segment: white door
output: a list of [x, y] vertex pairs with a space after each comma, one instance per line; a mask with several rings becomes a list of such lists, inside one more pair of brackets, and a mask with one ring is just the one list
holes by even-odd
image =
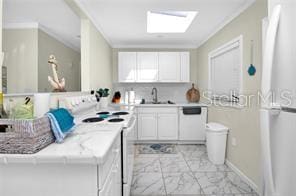
[[157, 115], [155, 114], [138, 114], [138, 139], [141, 140], [156, 140], [157, 138]]
[[179, 82], [180, 80], [180, 53], [178, 52], [159, 52], [159, 81], [162, 82]]
[[137, 68], [138, 66], [137, 75], [137, 81], [140, 82], [154, 82], [158, 80], [158, 53], [156, 52], [138, 52], [137, 55]]
[[137, 60], [137, 57], [136, 52], [119, 52], [118, 55], [118, 82], [135, 82], [136, 80], [137, 65], [136, 67]]
[[180, 55], [180, 81], [183, 82], [190, 82], [190, 53], [188, 52], [181, 52]]
[[158, 139], [161, 140], [177, 140], [178, 138], [178, 115], [176, 114], [158, 114]]

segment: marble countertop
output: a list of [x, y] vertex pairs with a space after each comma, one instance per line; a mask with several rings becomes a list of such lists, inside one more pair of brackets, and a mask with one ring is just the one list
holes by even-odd
[[110, 125], [82, 124], [76, 126], [75, 131], [68, 136], [61, 144], [54, 143], [34, 154], [0, 154], [0, 164], [21, 163], [30, 163], [34, 164], [51, 163], [58, 163], [69, 164], [73, 163], [86, 164], [100, 164], [104, 162], [108, 151], [109, 151], [117, 137], [120, 135], [123, 126], [118, 124]]

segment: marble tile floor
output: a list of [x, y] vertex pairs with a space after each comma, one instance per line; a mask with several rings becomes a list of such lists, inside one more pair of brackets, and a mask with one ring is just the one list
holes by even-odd
[[177, 145], [177, 154], [140, 154], [138, 150], [137, 151], [134, 163], [134, 171], [131, 192], [131, 196], [201, 196], [258, 196], [255, 191], [228, 167], [224, 165], [217, 166], [212, 164], [208, 159], [205, 145]]

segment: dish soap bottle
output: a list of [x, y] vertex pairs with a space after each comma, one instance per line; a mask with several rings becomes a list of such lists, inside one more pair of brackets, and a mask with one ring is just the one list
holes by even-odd
[[4, 97], [2, 91], [0, 94], [0, 118], [4, 119], [8, 118], [6, 111], [5, 113], [4, 104]]

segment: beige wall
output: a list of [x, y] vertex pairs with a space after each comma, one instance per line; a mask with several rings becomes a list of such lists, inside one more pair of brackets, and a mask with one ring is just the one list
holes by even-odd
[[7, 93], [20, 93], [37, 92], [38, 88], [38, 75], [37, 77], [38, 70], [37, 66], [38, 62], [38, 29], [20, 29], [16, 30], [10, 29], [3, 29], [3, 50], [5, 54], [5, 58], [3, 66], [7, 66]]
[[99, 88], [112, 88], [112, 49], [108, 43], [102, 35], [88, 19], [82, 19], [81, 26], [81, 53], [82, 63], [81, 68], [82, 90], [85, 91], [92, 90], [92, 89], [96, 90]]
[[47, 77], [52, 76], [52, 72], [51, 68], [48, 63], [47, 64], [49, 56], [53, 54], [57, 58], [59, 67], [58, 68], [58, 73], [60, 78], [65, 78], [66, 82], [66, 90], [70, 92], [76, 91], [80, 91], [80, 53], [66, 46], [65, 45], [41, 30], [39, 30], [38, 35], [38, 92], [49, 92], [53, 90], [49, 83]]
[[[197, 50], [197, 83], [201, 89], [206, 90], [208, 86], [208, 53], [218, 47], [238, 36], [243, 34], [243, 90], [244, 94], [252, 94], [257, 92], [260, 88], [262, 62], [261, 55], [262, 44], [261, 35], [261, 20], [267, 16], [267, 2], [264, 0], [256, 0], [258, 1], [221, 30], [199, 48]], [[219, 122], [226, 125], [230, 128], [230, 132], [227, 149], [227, 159], [236, 166], [258, 186], [260, 181], [260, 145], [259, 108], [257, 104], [253, 104], [250, 108], [246, 108], [240, 109], [228, 107], [209, 107], [209, 121]], [[257, 68], [257, 72], [255, 76], [249, 76], [247, 73], [247, 69], [250, 62], [250, 41], [254, 39], [254, 64]], [[231, 146], [231, 137], [237, 138], [237, 146]]]
[[151, 49], [135, 48], [131, 49], [131, 48], [122, 49], [114, 48], [113, 51], [113, 82], [118, 82], [118, 52], [122, 51], [129, 52], [144, 51], [148, 52], [148, 51], [152, 52], [161, 51], [189, 51], [190, 53], [190, 74], [190, 80], [195, 83], [197, 82], [197, 74], [196, 76], [197, 70], [197, 62], [196, 49], [168, 49], [150, 48]]

